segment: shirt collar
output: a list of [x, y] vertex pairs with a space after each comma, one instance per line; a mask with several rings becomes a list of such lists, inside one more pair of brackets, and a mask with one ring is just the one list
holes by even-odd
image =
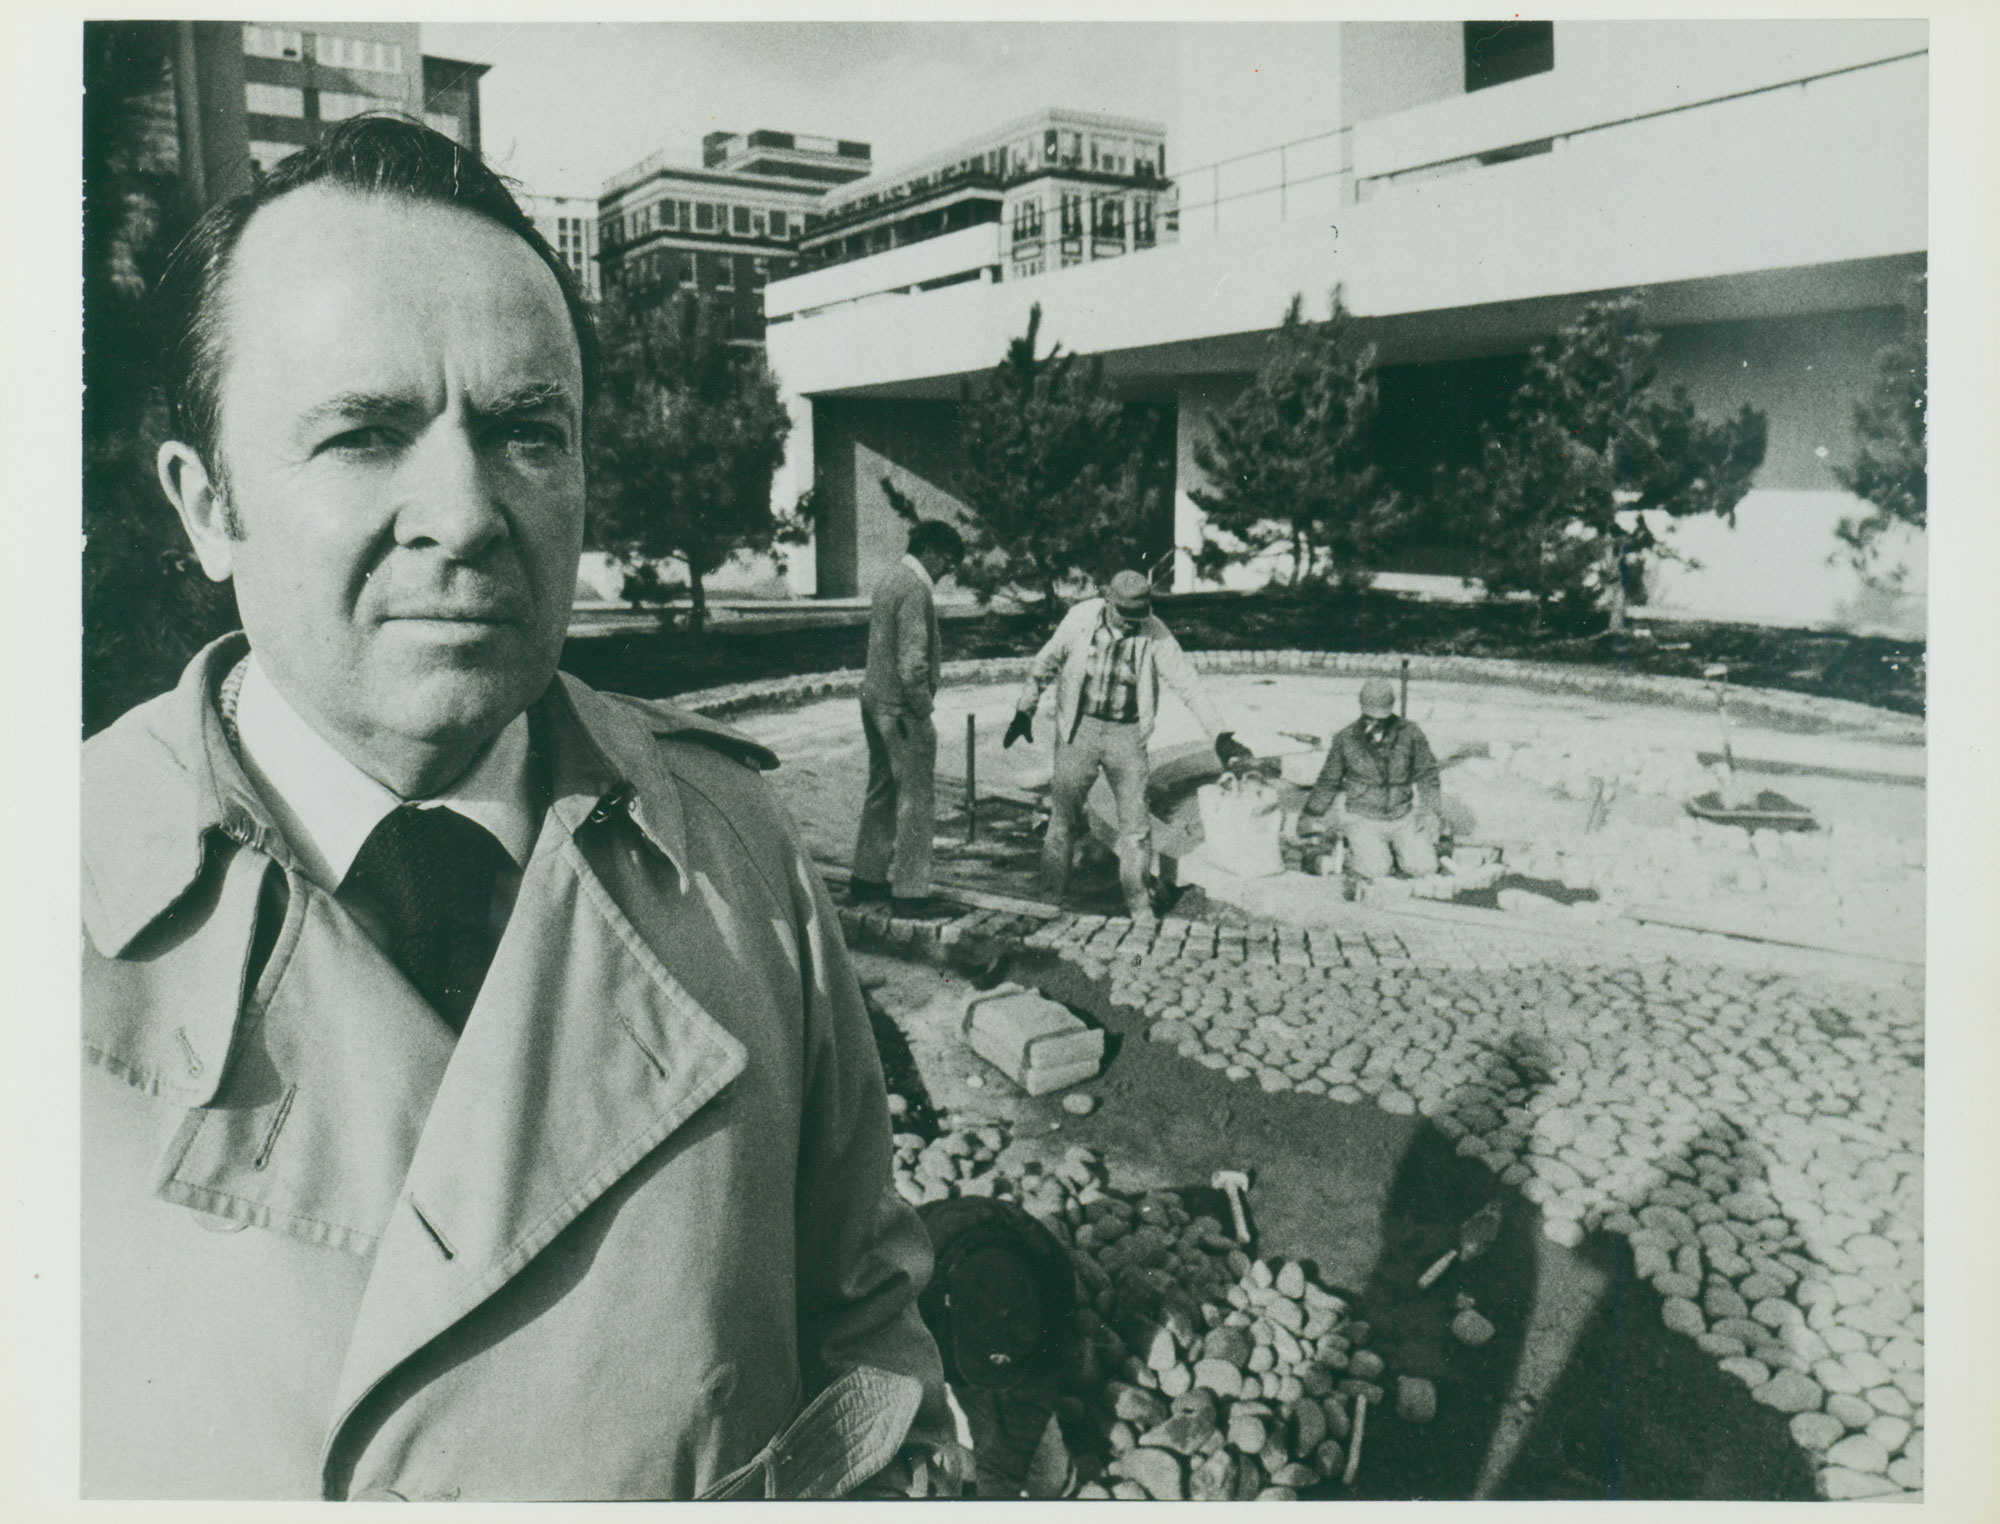
[[902, 558], [903, 563], [914, 571], [928, 588], [935, 588], [934, 580], [920, 559], [913, 554], [906, 553]]
[[244, 767], [310, 876], [328, 890], [337, 888], [369, 835], [385, 816], [406, 802], [450, 808], [490, 830], [518, 867], [526, 866], [540, 823], [529, 763], [529, 729], [526, 714], [515, 717], [450, 789], [423, 801], [407, 801], [351, 763], [298, 713], [267, 675], [253, 651], [237, 704], [237, 730]]

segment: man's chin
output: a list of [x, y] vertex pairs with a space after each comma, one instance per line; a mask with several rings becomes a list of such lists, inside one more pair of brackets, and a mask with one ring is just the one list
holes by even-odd
[[406, 650], [385, 674], [385, 706], [403, 721], [394, 728], [412, 735], [487, 736], [496, 733], [534, 701], [547, 685], [553, 664], [544, 652], [530, 650], [518, 630], [496, 631], [486, 639], [461, 634], [429, 644], [429, 649]]

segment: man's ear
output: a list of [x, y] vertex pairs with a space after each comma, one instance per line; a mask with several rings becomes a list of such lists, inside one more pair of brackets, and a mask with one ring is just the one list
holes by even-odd
[[227, 581], [232, 574], [235, 537], [231, 532], [230, 515], [222, 492], [195, 450], [181, 441], [169, 440], [160, 447], [155, 464], [160, 483], [180, 518], [208, 577], [215, 582]]

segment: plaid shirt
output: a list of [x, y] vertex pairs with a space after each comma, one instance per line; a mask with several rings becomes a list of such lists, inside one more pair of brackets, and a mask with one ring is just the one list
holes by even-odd
[[1082, 694], [1082, 714], [1113, 723], [1135, 723], [1138, 718], [1138, 678], [1142, 645], [1146, 637], [1139, 631], [1121, 632], [1113, 629], [1107, 612], [1092, 635]]

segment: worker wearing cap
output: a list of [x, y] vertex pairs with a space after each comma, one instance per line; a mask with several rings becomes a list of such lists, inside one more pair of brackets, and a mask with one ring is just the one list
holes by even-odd
[[1173, 688], [1212, 737], [1220, 763], [1229, 769], [1250, 756], [1204, 693], [1192, 663], [1151, 607], [1152, 585], [1142, 573], [1125, 569], [1110, 579], [1105, 596], [1088, 599], [1072, 608], [1032, 664], [1002, 746], [1033, 737], [1031, 719], [1045, 689], [1056, 682], [1056, 747], [1051, 792], [1051, 814], [1044, 845], [1044, 874], [1050, 894], [1060, 902], [1067, 884], [1074, 832], [1090, 788], [1101, 770], [1110, 782], [1117, 808], [1120, 883], [1132, 915], [1150, 916], [1151, 827], [1147, 799], [1147, 744], [1155, 724], [1161, 681]]
[[1441, 822], [1440, 770], [1421, 728], [1397, 716], [1394, 688], [1386, 678], [1369, 678], [1360, 693], [1361, 717], [1335, 736], [1299, 819], [1300, 834], [1313, 834], [1325, 812], [1344, 796], [1345, 809], [1336, 816], [1347, 839], [1354, 869], [1362, 878], [1382, 878], [1398, 867], [1405, 875], [1422, 876], [1437, 872], [1436, 844]]

